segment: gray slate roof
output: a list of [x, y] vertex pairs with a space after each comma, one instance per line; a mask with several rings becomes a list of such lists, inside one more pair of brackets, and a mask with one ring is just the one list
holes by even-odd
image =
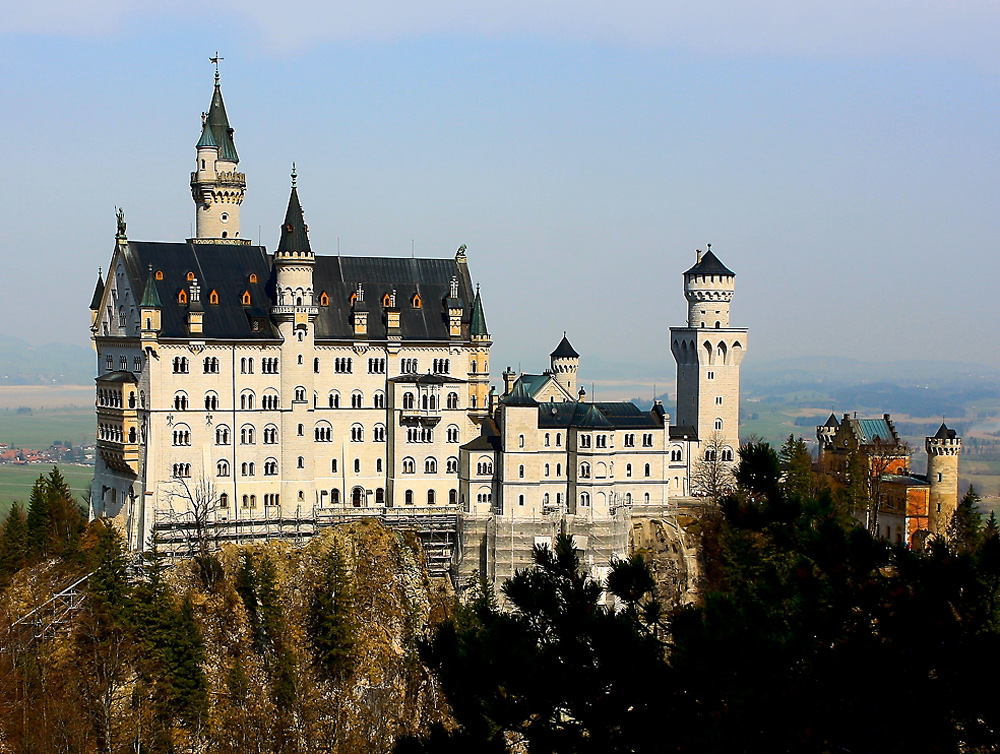
[[554, 351], [550, 355], [551, 358], [579, 358], [579, 355], [572, 346], [564, 333], [564, 336]]
[[735, 273], [728, 269], [716, 256], [711, 250], [707, 250], [703, 255], [700, 261], [684, 273], [685, 276], [690, 275], [718, 275], [735, 277]]

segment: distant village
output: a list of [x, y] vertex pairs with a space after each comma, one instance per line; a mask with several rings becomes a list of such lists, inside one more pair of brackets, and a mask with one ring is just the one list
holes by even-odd
[[86, 444], [75, 446], [68, 442], [64, 443], [58, 441], [46, 449], [40, 450], [29, 448], [12, 447], [9, 443], [0, 442], [0, 465], [18, 465], [68, 463], [94, 466], [95, 460], [95, 444]]

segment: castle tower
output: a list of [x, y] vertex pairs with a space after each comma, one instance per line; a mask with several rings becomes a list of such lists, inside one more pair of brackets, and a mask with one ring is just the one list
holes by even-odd
[[573, 394], [577, 383], [577, 374], [579, 366], [579, 355], [571, 345], [564, 331], [564, 336], [556, 348], [550, 355], [550, 364], [552, 373], [556, 380], [568, 393]]
[[958, 470], [962, 439], [943, 423], [933, 437], [925, 437], [925, 447], [927, 454], [927, 478], [930, 485], [929, 506], [929, 522], [928, 527], [931, 533], [943, 535], [957, 507], [959, 487]]
[[[489, 409], [488, 401], [489, 385], [489, 353], [492, 342], [487, 326], [478, 283], [470, 317], [469, 332], [471, 346], [469, 350], [470, 364], [468, 374], [470, 397], [469, 414], [477, 420], [485, 417]], [[459, 260], [461, 264], [464, 260], [464, 246], [459, 251]]]
[[739, 446], [740, 365], [746, 352], [748, 329], [730, 327], [730, 305], [735, 289], [735, 274], [723, 265], [710, 248], [704, 255], [698, 250], [696, 264], [684, 273], [684, 288], [688, 306], [688, 327], [670, 329], [672, 353], [677, 363], [677, 425], [694, 427], [701, 445], [702, 458], [715, 445], [723, 460], [735, 461]]
[[191, 190], [196, 209], [196, 242], [249, 244], [250, 240], [241, 238], [240, 211], [246, 188], [245, 175], [236, 171], [239, 160], [233, 137], [234, 129], [230, 126], [221, 91], [218, 68], [216, 68], [214, 92], [208, 113], [203, 115], [202, 134], [196, 146], [196, 169], [191, 175]]
[[281, 459], [282, 477], [281, 500], [286, 508], [314, 499], [312, 471], [304, 461], [312, 456], [313, 401], [315, 376], [314, 321], [318, 314], [313, 298], [313, 275], [315, 256], [311, 248], [296, 185], [296, 174], [293, 166], [290, 198], [274, 257], [276, 303], [271, 309], [271, 315], [282, 337], [280, 377], [281, 395], [291, 410], [282, 412], [282, 430]]
[[818, 456], [817, 461], [821, 468], [822, 466], [826, 452], [832, 449], [834, 438], [840, 425], [835, 415], [832, 412], [825, 424], [816, 427], [816, 431], [818, 446]]

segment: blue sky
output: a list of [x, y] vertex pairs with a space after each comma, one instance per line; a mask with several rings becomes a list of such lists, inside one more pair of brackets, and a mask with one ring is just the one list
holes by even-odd
[[506, 364], [540, 370], [565, 329], [584, 358], [584, 381], [668, 384], [673, 376], [666, 329], [684, 322], [681, 275], [707, 241], [738, 277], [733, 322], [751, 327], [749, 361], [822, 353], [888, 361], [919, 358], [1000, 364], [997, 342], [998, 134], [1000, 8], [985, 3], [875, 2], [637, 3], [495, 2], [485, 9], [455, 2], [349, 4], [236, 2], [155, 4], [39, 2], [0, 18], [3, 119], [0, 123], [0, 240], [5, 250], [5, 330], [43, 340], [87, 343], [87, 307], [97, 267], [111, 258], [115, 204], [125, 206], [131, 239], [178, 240], [189, 236], [194, 213], [187, 183], [213, 77], [208, 55], [221, 50], [223, 88], [248, 184], [242, 230], [272, 248], [287, 199], [289, 165], [295, 160], [314, 250], [370, 255], [449, 256], [465, 242], [474, 277], [481, 281], [494, 345], [494, 379]]

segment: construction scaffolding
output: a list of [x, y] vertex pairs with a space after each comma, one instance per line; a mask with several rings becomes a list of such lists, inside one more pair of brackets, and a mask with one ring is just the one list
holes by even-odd
[[156, 510], [153, 529], [161, 552], [169, 561], [196, 555], [203, 547], [209, 551], [216, 551], [225, 543], [240, 544], [280, 540], [302, 545], [325, 528], [352, 521], [375, 519], [394, 531], [410, 531], [418, 536], [425, 554], [430, 575], [443, 576], [450, 572], [455, 555], [458, 525], [458, 506], [440, 506], [433, 511], [392, 508], [312, 508], [304, 511], [300, 505], [293, 514], [276, 509], [256, 517], [233, 519], [214, 516], [210, 521], [198, 522], [191, 511]]

